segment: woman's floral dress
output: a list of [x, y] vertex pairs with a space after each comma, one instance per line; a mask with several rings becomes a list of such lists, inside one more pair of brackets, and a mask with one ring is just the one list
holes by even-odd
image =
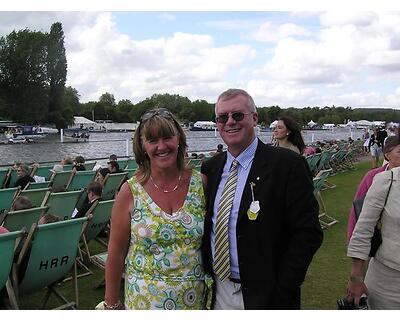
[[182, 207], [171, 215], [163, 212], [147, 193], [134, 176], [128, 182], [134, 198], [134, 203], [131, 215], [131, 233], [130, 246], [126, 261], [125, 284], [125, 309], [204, 309], [205, 297], [204, 271], [203, 270], [200, 250], [203, 233], [203, 228], [205, 208], [205, 203], [201, 177], [197, 171], [193, 170], [187, 195]]

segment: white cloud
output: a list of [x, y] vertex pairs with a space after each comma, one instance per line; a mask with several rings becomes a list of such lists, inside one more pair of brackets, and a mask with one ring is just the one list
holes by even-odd
[[250, 37], [257, 41], [266, 42], [276, 42], [282, 39], [293, 36], [309, 36], [311, 33], [304, 28], [299, 26], [292, 23], [288, 23], [282, 24], [277, 26], [272, 23], [267, 21], [262, 24], [259, 28], [250, 35]]

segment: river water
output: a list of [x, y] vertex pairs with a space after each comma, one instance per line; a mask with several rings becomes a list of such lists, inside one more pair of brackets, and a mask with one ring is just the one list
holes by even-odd
[[[109, 132], [107, 133], [91, 133], [89, 142], [85, 143], [61, 143], [59, 134], [54, 134], [50, 135], [33, 143], [25, 144], [0, 144], [0, 165], [8, 165], [16, 162], [20, 162], [29, 164], [33, 162], [57, 162], [67, 155], [74, 157], [81, 154], [85, 159], [92, 159], [107, 158], [111, 154], [116, 154], [120, 157], [129, 156], [133, 156], [132, 145], [132, 132]], [[192, 152], [201, 152], [214, 150], [219, 143], [224, 144], [218, 133], [211, 131], [186, 131], [189, 155]], [[351, 135], [354, 140], [362, 137], [363, 130], [351, 130], [347, 128], [335, 128], [335, 130], [314, 130], [303, 131], [303, 137], [306, 144], [319, 140], [348, 139]], [[272, 139], [272, 131], [258, 133], [259, 138], [266, 143], [270, 143]]]

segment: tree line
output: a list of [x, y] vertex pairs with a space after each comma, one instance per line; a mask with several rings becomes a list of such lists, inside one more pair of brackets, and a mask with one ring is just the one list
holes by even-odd
[[[61, 22], [55, 22], [48, 33], [26, 29], [12, 32], [5, 36], [0, 37], [0, 118], [26, 124], [53, 124], [59, 129], [64, 128], [73, 123], [73, 116], [83, 116], [89, 119], [102, 120], [107, 120], [115, 122], [137, 122], [146, 110], [156, 107], [165, 107], [171, 110], [183, 123], [194, 122], [200, 120], [213, 121], [215, 117], [214, 112], [214, 104], [203, 100], [192, 101], [188, 98], [177, 94], [155, 94], [135, 104], [126, 98], [117, 102], [112, 93], [107, 92], [101, 95], [97, 101], [81, 103], [78, 91], [74, 88], [65, 86], [67, 74], [67, 63], [64, 44], [64, 35]], [[282, 108], [278, 106], [258, 106], [259, 122], [263, 125], [268, 125], [280, 116], [289, 115], [296, 119], [301, 125], [305, 125], [311, 120], [320, 124], [327, 123], [340, 124], [350, 120], [354, 121], [363, 119], [367, 120], [400, 121], [400, 110], [376, 108], [375, 109], [342, 107], [343, 106], [323, 106], [325, 107], [309, 106], [302, 108]]]

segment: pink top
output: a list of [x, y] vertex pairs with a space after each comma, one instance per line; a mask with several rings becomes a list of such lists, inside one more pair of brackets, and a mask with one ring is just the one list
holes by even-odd
[[0, 234], [9, 232], [5, 227], [1, 226], [0, 227]]
[[312, 155], [316, 153], [315, 148], [311, 146], [307, 146], [304, 150], [303, 154], [306, 156]]
[[[363, 178], [359, 185], [353, 200], [355, 200], [365, 195], [372, 184], [374, 176], [379, 173], [385, 171], [387, 168], [387, 166], [383, 166], [371, 170], [366, 173]], [[356, 218], [353, 206], [352, 204], [348, 220], [347, 237], [348, 242], [349, 242], [352, 236], [352, 234], [356, 224]]]

